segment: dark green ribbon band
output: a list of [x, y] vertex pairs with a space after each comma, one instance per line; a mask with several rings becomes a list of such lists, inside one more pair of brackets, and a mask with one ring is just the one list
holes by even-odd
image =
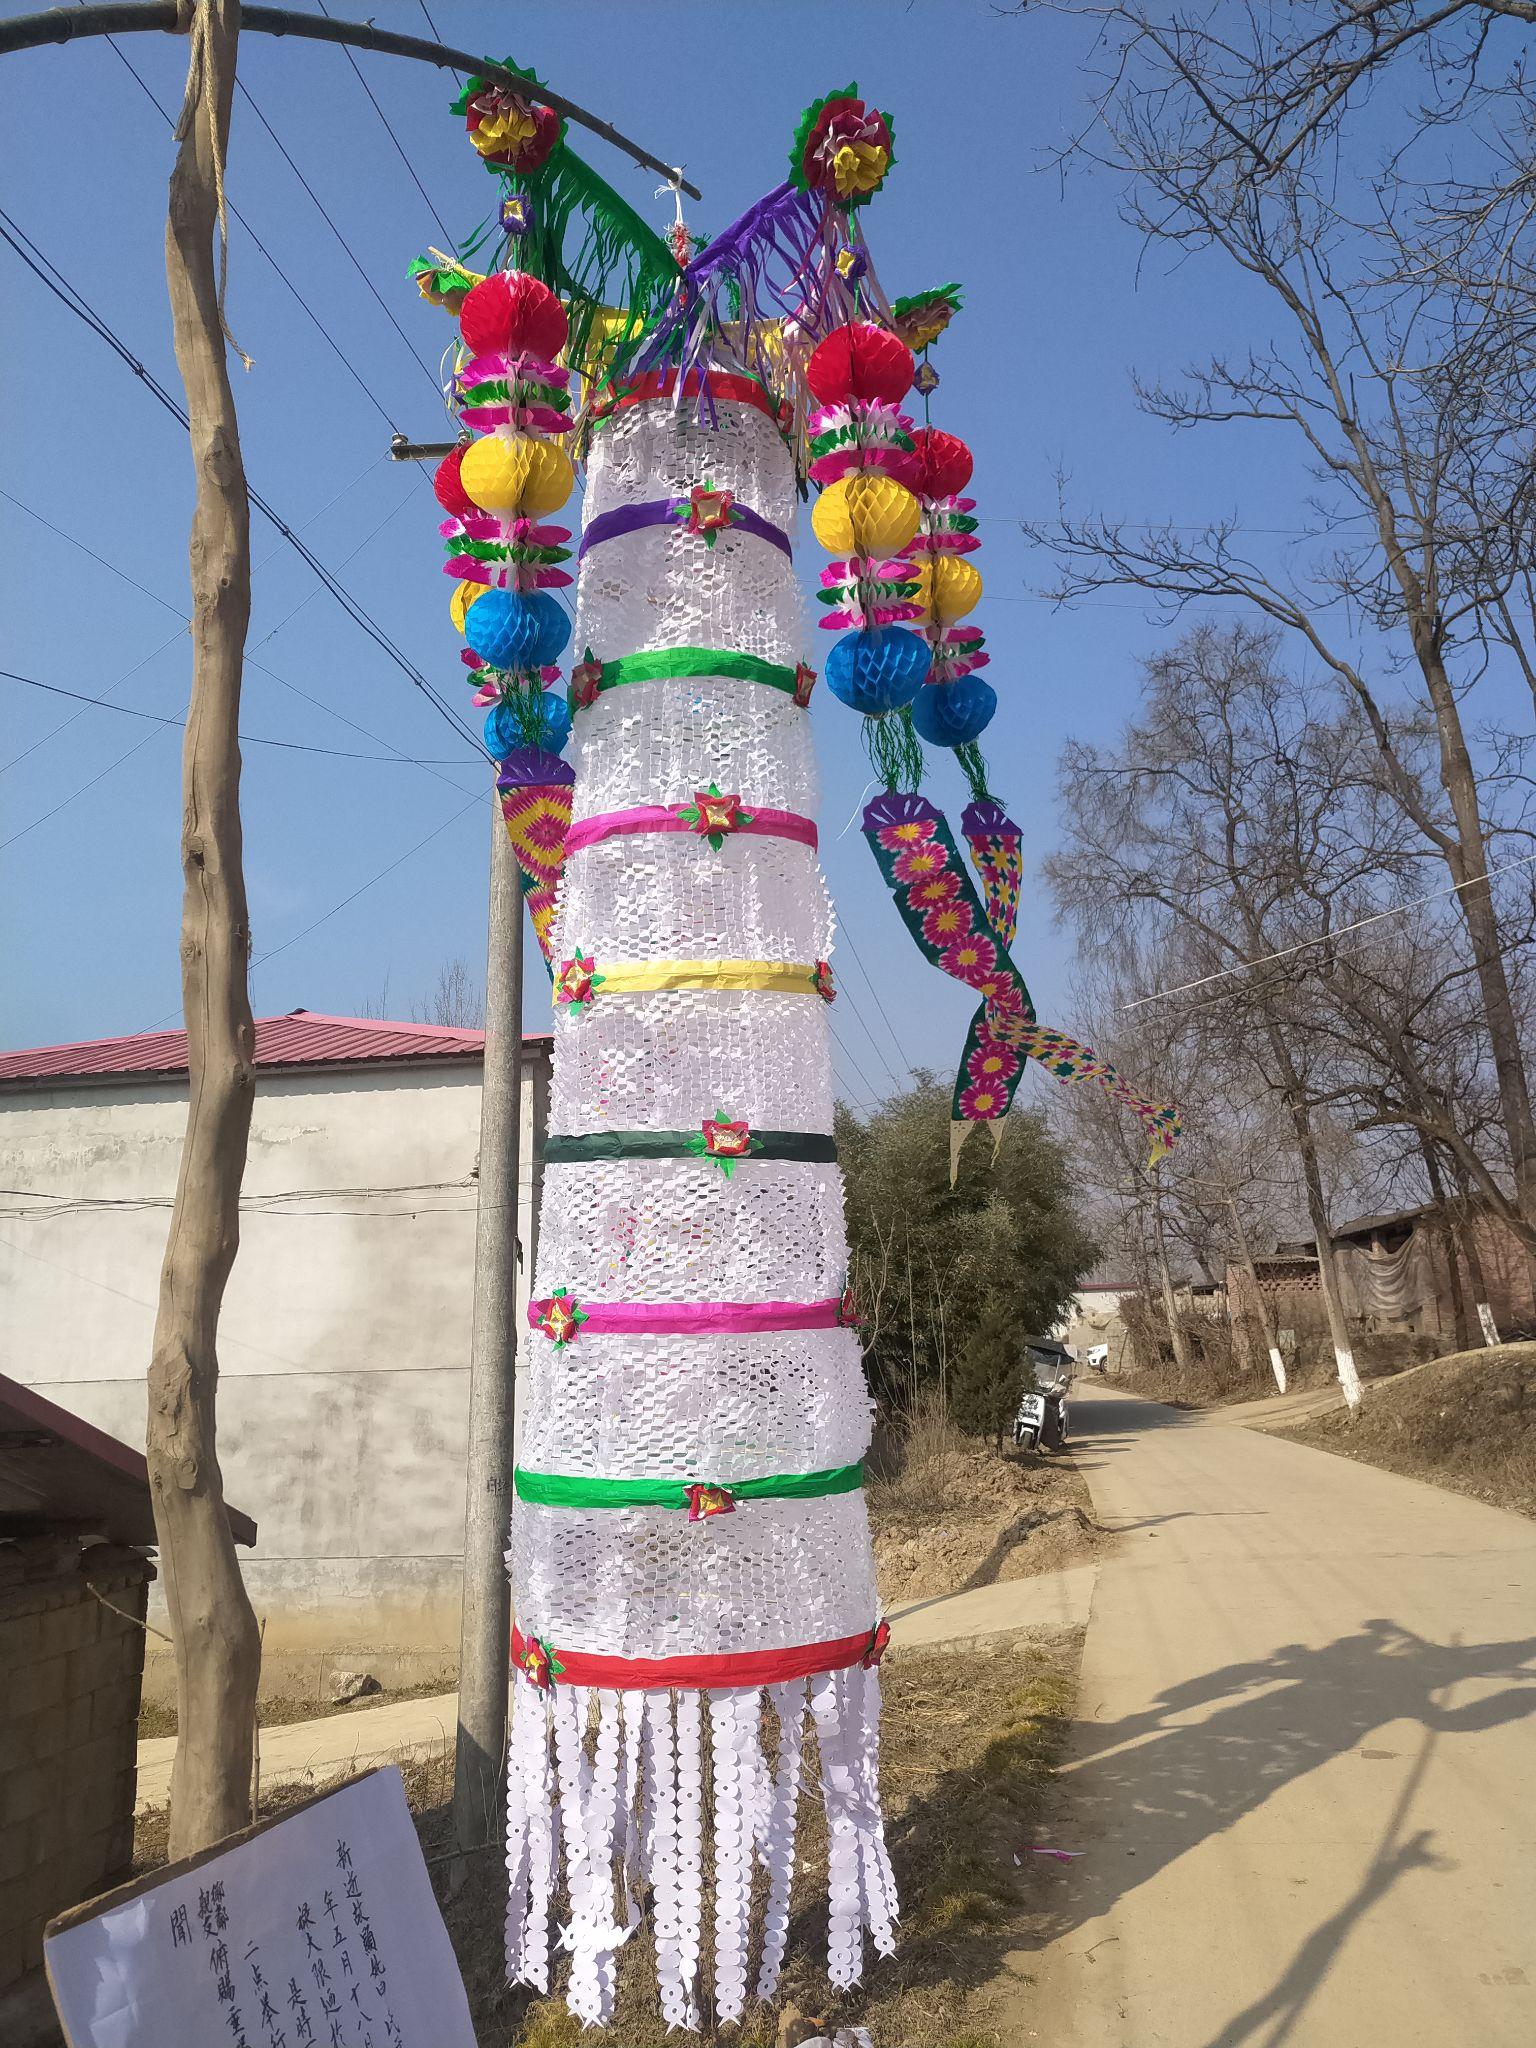
[[[690, 1505], [689, 1482], [678, 1480], [606, 1479], [533, 1472], [518, 1468], [514, 1476], [517, 1498], [525, 1503], [572, 1508], [618, 1508], [648, 1506], [685, 1511]], [[807, 1499], [855, 1491], [863, 1485], [863, 1461], [843, 1467], [802, 1474], [775, 1475], [735, 1481], [699, 1482], [720, 1486], [736, 1502], [755, 1499]]]
[[699, 1150], [700, 1131], [607, 1131], [576, 1135], [549, 1135], [544, 1142], [545, 1163], [571, 1163], [596, 1160], [691, 1158], [715, 1165], [730, 1156], [736, 1164], [770, 1159], [817, 1163], [836, 1163], [836, 1141], [830, 1134], [753, 1129], [751, 1151], [739, 1155], [711, 1155]]

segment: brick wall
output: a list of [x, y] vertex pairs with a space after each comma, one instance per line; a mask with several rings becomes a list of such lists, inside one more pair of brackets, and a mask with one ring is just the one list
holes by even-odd
[[142, 1621], [153, 1568], [141, 1553], [108, 1545], [81, 1546], [74, 1539], [40, 1538], [0, 1546], [0, 1990], [41, 1961], [43, 1927], [54, 1914], [108, 1888], [126, 1874], [132, 1855], [136, 1743], [144, 1646], [143, 1629], [105, 1607], [92, 1591]]

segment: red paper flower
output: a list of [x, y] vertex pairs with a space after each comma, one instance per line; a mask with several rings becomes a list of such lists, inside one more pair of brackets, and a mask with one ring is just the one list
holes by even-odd
[[824, 960], [818, 960], [813, 971], [812, 984], [817, 994], [829, 1005], [835, 1000], [836, 994], [833, 973], [829, 963]]
[[603, 664], [595, 659], [589, 646], [582, 661], [572, 668], [570, 680], [570, 698], [574, 708], [586, 708], [595, 702], [601, 690], [603, 675]]
[[734, 523], [738, 516], [733, 492], [722, 490], [707, 482], [693, 487], [687, 500], [675, 510], [672, 516], [680, 519], [688, 531], [704, 538], [707, 546], [713, 548], [717, 534]]
[[695, 790], [693, 805], [678, 807], [676, 815], [693, 832], [708, 839], [712, 848], [718, 850], [726, 837], [753, 823], [754, 814], [743, 809], [737, 793], [722, 794], [714, 782], [706, 790]]
[[898, 854], [934, 837], [936, 826], [932, 818], [906, 820], [880, 829], [876, 835], [882, 850]]
[[969, 1121], [994, 1120], [1003, 1114], [1006, 1106], [1004, 1090], [989, 1084], [975, 1083], [961, 1095], [959, 1106], [962, 1119]]
[[735, 1159], [746, 1155], [751, 1149], [751, 1130], [746, 1120], [737, 1120], [728, 1122], [706, 1119], [702, 1125], [705, 1154], [710, 1157]]
[[866, 1669], [877, 1668], [890, 1643], [891, 1633], [889, 1622], [882, 1618], [871, 1631], [868, 1644], [860, 1660], [862, 1667]]
[[976, 987], [994, 973], [998, 966], [998, 952], [992, 941], [982, 933], [972, 933], [949, 947], [943, 954], [941, 963], [946, 973]]
[[968, 937], [973, 929], [973, 913], [969, 904], [961, 900], [941, 903], [924, 916], [922, 924], [923, 937], [931, 945], [941, 951]]
[[571, 1293], [561, 1292], [550, 1298], [536, 1302], [533, 1327], [551, 1339], [557, 1349], [562, 1349], [574, 1342], [581, 1326], [589, 1317]]
[[556, 1676], [564, 1672], [565, 1668], [548, 1644], [537, 1638], [525, 1638], [517, 1663], [526, 1677], [539, 1689], [548, 1689]]
[[733, 1496], [727, 1488], [712, 1484], [689, 1484], [686, 1489], [688, 1500], [688, 1521], [696, 1522], [736, 1511], [736, 1504]]
[[596, 990], [606, 978], [594, 972], [594, 960], [592, 956], [583, 956], [578, 949], [572, 957], [561, 961], [555, 977], [554, 1000], [557, 1006], [583, 1007], [591, 1001]]
[[894, 864], [894, 875], [897, 882], [909, 886], [943, 870], [949, 859], [948, 851], [935, 841], [908, 846], [907, 850], [899, 854]]
[[817, 671], [802, 661], [796, 667], [793, 700], [797, 707], [804, 708], [808, 706], [817, 678]]
[[863, 1318], [859, 1311], [854, 1290], [847, 1286], [839, 1299], [837, 1311], [837, 1322], [840, 1327], [857, 1327], [862, 1324]]

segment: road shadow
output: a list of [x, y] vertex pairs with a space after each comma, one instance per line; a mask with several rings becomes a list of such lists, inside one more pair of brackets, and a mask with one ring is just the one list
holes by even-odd
[[[1013, 1838], [1028, 1926], [1003, 1928], [973, 1951], [967, 1981], [986, 1982], [984, 1949], [1000, 1971], [1004, 1954], [1037, 1953], [1109, 1913], [1119, 1900], [1307, 1774], [1351, 1750], [1369, 1749], [1377, 1731], [1408, 1721], [1420, 1728], [1419, 1753], [1395, 1812], [1349, 1900], [1308, 1937], [1276, 1983], [1202, 2048], [1239, 2048], [1262, 2037], [1267, 2048], [1283, 2040], [1355, 1925], [1409, 1870], [1449, 1869], [1426, 1832], [1404, 1833], [1431, 1746], [1536, 1714], [1536, 1636], [1486, 1645], [1439, 1644], [1387, 1619], [1376, 1619], [1324, 1646], [1285, 1645], [1266, 1658], [1230, 1665], [1170, 1689], [1141, 1712], [1112, 1722], [1075, 1723], [1060, 1785], [1061, 1806], [1051, 1838], [1084, 1852], [1068, 1865], [1049, 1864], [1043, 1881], [1028, 1852], [1035, 1838], [1023, 1824]], [[941, 1775], [928, 1795], [912, 1803], [891, 1831], [896, 1847], [929, 1829], [932, 1815], [953, 1809], [959, 1785], [975, 1771]], [[1472, 1681], [1497, 1688], [1464, 1706], [1447, 1705], [1442, 1696]], [[926, 1944], [918, 1941], [905, 1955], [915, 1983], [931, 1965]], [[939, 1950], [932, 1961], [940, 1973], [954, 1962]], [[1400, 1731], [1382, 1759], [1399, 1753]], [[1204, 1710], [1198, 1722], [1180, 1718]]]

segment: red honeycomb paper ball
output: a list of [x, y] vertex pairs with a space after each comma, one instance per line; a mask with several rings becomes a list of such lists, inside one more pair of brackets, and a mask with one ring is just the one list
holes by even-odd
[[463, 340], [474, 355], [501, 351], [531, 354], [550, 361], [558, 356], [568, 337], [568, 318], [558, 298], [545, 284], [526, 272], [496, 272], [473, 287], [465, 297], [459, 317]]
[[864, 321], [855, 321], [834, 330], [819, 343], [808, 360], [806, 375], [811, 391], [822, 405], [834, 405], [853, 400], [899, 402], [911, 386], [915, 360], [904, 342], [888, 330]]
[[966, 443], [957, 436], [939, 429], [924, 427], [912, 435], [914, 451], [919, 465], [918, 477], [912, 487], [921, 498], [935, 500], [961, 494], [970, 482], [973, 471], [972, 453]]
[[479, 509], [464, 489], [460, 475], [460, 468], [466, 449], [461, 446], [453, 449], [438, 466], [433, 476], [433, 489], [440, 505], [452, 516], [463, 519]]

